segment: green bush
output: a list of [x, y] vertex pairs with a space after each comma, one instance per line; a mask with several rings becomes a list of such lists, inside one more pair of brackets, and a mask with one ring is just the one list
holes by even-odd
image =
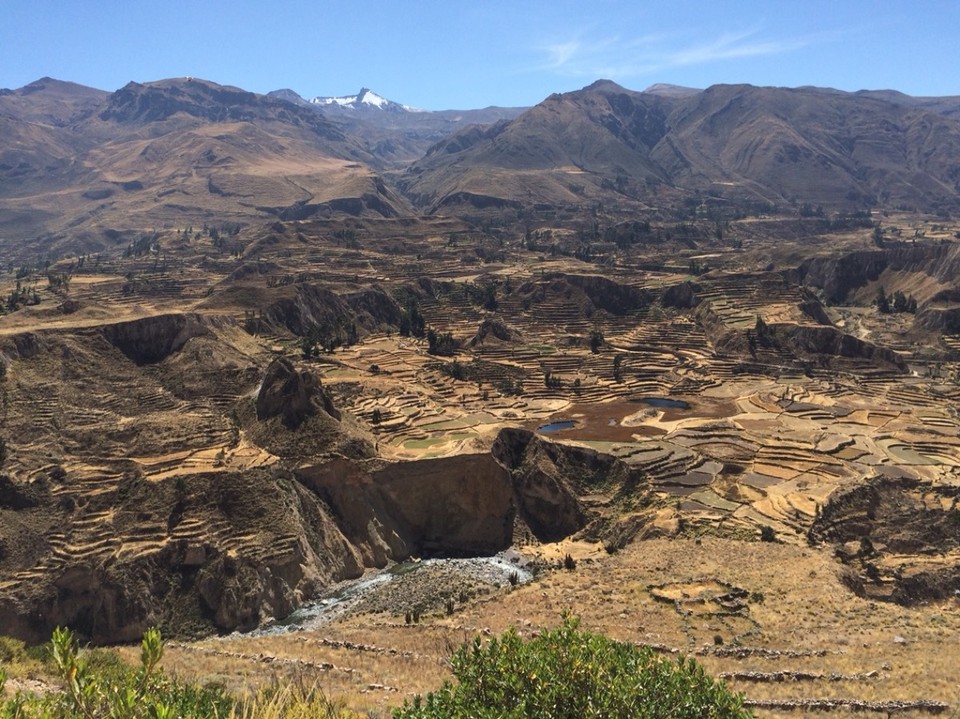
[[580, 629], [578, 620], [567, 616], [561, 626], [525, 643], [513, 629], [484, 646], [479, 639], [457, 651], [452, 661], [457, 684], [446, 683], [440, 690], [409, 702], [394, 712], [394, 719], [448, 719], [466, 717], [478, 719], [519, 719], [533, 716], [540, 719], [665, 718], [713, 719], [748, 717], [753, 715], [743, 707], [742, 698], [708, 676], [697, 662], [685, 657], [673, 662], [655, 655], [651, 650], [617, 642]]
[[21, 661], [25, 658], [25, 646], [24, 642], [5, 636], [0, 636], [0, 663], [5, 664], [9, 664]]

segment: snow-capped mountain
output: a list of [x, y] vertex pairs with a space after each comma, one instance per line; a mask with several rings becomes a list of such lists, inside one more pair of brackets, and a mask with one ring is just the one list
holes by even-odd
[[337, 107], [356, 110], [368, 109], [381, 110], [393, 112], [423, 112], [421, 110], [389, 100], [366, 88], [362, 88], [358, 94], [350, 96], [334, 97], [316, 97], [307, 102], [324, 107]]

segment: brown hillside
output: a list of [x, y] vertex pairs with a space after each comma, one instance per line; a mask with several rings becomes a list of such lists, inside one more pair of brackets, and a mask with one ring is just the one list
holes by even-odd
[[64, 83], [38, 83], [0, 98], [0, 109], [10, 105], [16, 114], [0, 118], [15, 142], [0, 146], [0, 223], [7, 237], [21, 237], [21, 241], [4, 249], [21, 257], [71, 249], [82, 253], [110, 248], [117, 234], [149, 228], [218, 222], [243, 223], [275, 216], [298, 218], [316, 214], [391, 215], [405, 211], [405, 202], [386, 187], [367, 164], [373, 159], [357, 142], [317, 112], [278, 100], [199, 80], [181, 79], [145, 84], [132, 83], [109, 96], [88, 91], [72, 104], [64, 102]]
[[960, 127], [955, 118], [929, 110], [925, 104], [892, 101], [882, 96], [852, 94], [826, 90], [715, 86], [701, 92], [673, 94], [632, 92], [603, 80], [579, 91], [550, 97], [515, 120], [484, 130], [469, 129], [437, 145], [405, 174], [401, 184], [421, 206], [433, 208], [466, 202], [478, 206], [514, 200], [563, 206], [589, 199], [650, 200], [652, 189], [665, 184], [684, 192], [705, 191], [729, 198], [853, 208], [877, 203], [946, 209], [957, 205], [960, 179]]

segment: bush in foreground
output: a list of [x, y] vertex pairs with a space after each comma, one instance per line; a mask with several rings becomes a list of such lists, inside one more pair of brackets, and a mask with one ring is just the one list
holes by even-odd
[[408, 702], [394, 713], [394, 719], [451, 719], [465, 717], [480, 719], [516, 719], [534, 717], [541, 719], [630, 718], [683, 719], [734, 719], [753, 716], [743, 706], [741, 697], [707, 675], [697, 661], [682, 657], [675, 662], [657, 656], [650, 649], [624, 644], [580, 629], [578, 620], [567, 616], [561, 626], [525, 643], [513, 629], [484, 646], [479, 639], [453, 656], [453, 671], [458, 683], [446, 683], [440, 690]]
[[[35, 696], [19, 693], [14, 697], [0, 703], [0, 716], [4, 719], [107, 719], [155, 719], [227, 717], [233, 709], [233, 702], [220, 688], [202, 688], [174, 681], [164, 676], [159, 666], [164, 647], [158, 630], [147, 630], [141, 645], [141, 666], [137, 669], [127, 667], [114, 656], [99, 650], [81, 655], [76, 639], [69, 629], [58, 629], [54, 632], [50, 647], [50, 659], [62, 685], [62, 691]], [[0, 672], [0, 691], [5, 678]]]
[[[484, 646], [479, 640], [458, 650], [452, 662], [457, 684], [446, 683], [440, 690], [406, 704], [394, 712], [395, 719], [510, 719], [654, 718], [736, 719], [752, 716], [743, 708], [741, 698], [708, 676], [695, 660], [682, 658], [675, 662], [656, 656], [651, 650], [624, 644], [581, 630], [577, 620], [568, 616], [558, 628], [525, 643], [513, 629]], [[0, 719], [347, 719], [355, 716], [319, 691], [294, 682], [262, 692], [250, 699], [235, 701], [217, 687], [198, 687], [165, 677], [159, 666], [164, 646], [156, 629], [146, 632], [141, 647], [141, 666], [134, 670], [101, 650], [81, 653], [70, 630], [56, 630], [48, 654], [62, 684], [62, 690], [37, 697], [21, 694], [0, 702]], [[5, 678], [0, 670], [0, 694]]]
[[[0, 719], [350, 719], [355, 716], [336, 703], [329, 700], [321, 690], [293, 682], [263, 690], [251, 698], [236, 701], [216, 686], [201, 687], [166, 677], [158, 666], [164, 650], [158, 630], [147, 630], [142, 641], [140, 667], [135, 669], [124, 664], [114, 652], [99, 649], [80, 652], [75, 636], [68, 630], [57, 628], [49, 645], [47, 666], [55, 672], [61, 686], [60, 690], [36, 696], [19, 692], [11, 698], [0, 700]], [[0, 665], [12, 666], [25, 654], [22, 643], [0, 637]], [[0, 697], [7, 677], [0, 668]]]

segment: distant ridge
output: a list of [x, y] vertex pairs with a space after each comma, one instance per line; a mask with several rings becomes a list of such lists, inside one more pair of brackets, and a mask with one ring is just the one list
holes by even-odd
[[641, 209], [683, 203], [693, 192], [723, 202], [858, 211], [887, 205], [950, 214], [960, 212], [960, 97], [914, 97], [892, 90], [847, 92], [828, 88], [755, 87], [747, 84], [715, 85], [702, 90], [660, 83], [638, 93], [603, 78], [578, 91], [550, 95], [535, 107], [426, 111], [394, 102], [365, 87], [355, 95], [306, 99], [289, 88], [258, 94], [192, 77], [129, 84], [112, 93], [43, 77], [18, 89], [0, 91], [0, 234], [27, 238], [43, 251], [84, 232], [84, 248], [110, 247], [114, 237], [146, 227], [200, 224], [220, 217], [243, 223], [272, 217], [303, 219], [320, 214], [394, 216], [407, 214], [472, 212], [478, 208], [575, 207], [607, 202]]
[[694, 88], [663, 83], [656, 83], [648, 87], [642, 92], [652, 94], [670, 97], [686, 97], [697, 94], [703, 91], [702, 89]]
[[726, 201], [864, 209], [883, 204], [951, 213], [960, 208], [960, 129], [955, 98], [915, 98], [891, 92], [854, 93], [825, 89], [715, 85], [703, 90], [656, 84], [643, 93], [626, 89], [609, 80], [599, 80], [578, 91], [552, 95], [517, 118], [483, 129], [467, 128], [435, 145], [405, 172], [399, 183], [414, 203], [430, 212], [452, 212], [456, 206], [493, 207], [536, 204], [559, 207], [616, 196], [618, 201], [643, 201], [658, 188], [712, 193]]

